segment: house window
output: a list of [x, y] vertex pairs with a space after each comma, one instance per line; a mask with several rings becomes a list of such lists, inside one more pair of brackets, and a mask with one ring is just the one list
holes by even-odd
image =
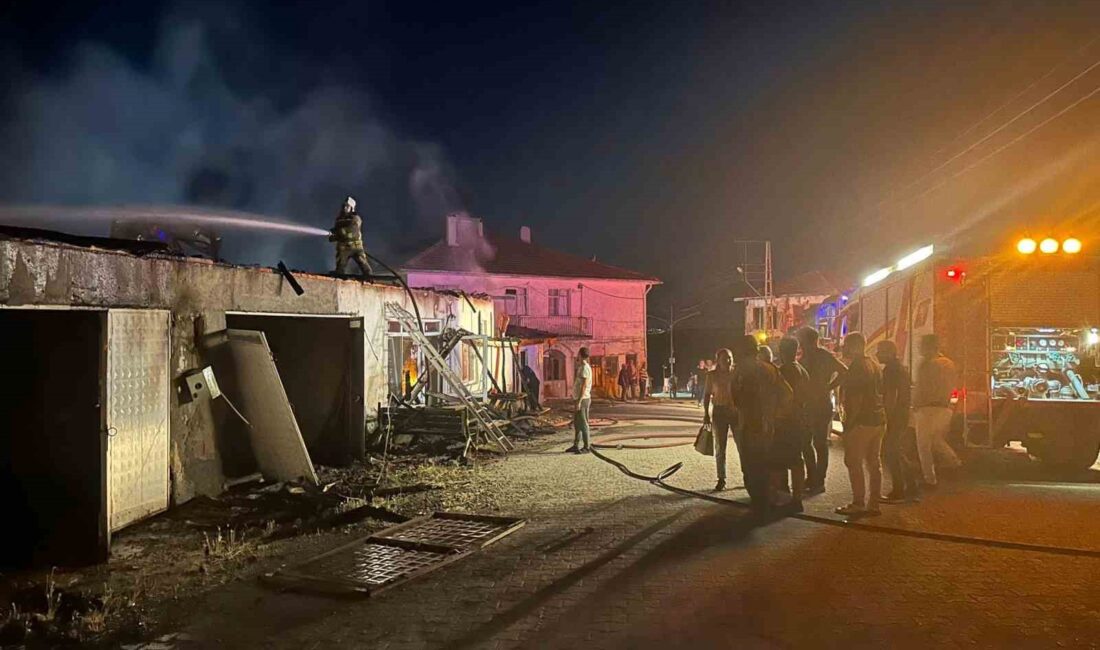
[[607, 376], [615, 379], [617, 381], [620, 363], [618, 356], [607, 356], [604, 360], [604, 371]]
[[[754, 329], [761, 330], [765, 329], [766, 322], [765, 324], [766, 307], [754, 307], [753, 310], [752, 318]], [[771, 307], [772, 322], [773, 326], [778, 325], [777, 310], [775, 307]]]
[[543, 381], [564, 381], [566, 377], [565, 368], [565, 356], [561, 351], [555, 350], [549, 350], [545, 355], [543, 361]]
[[503, 295], [494, 297], [494, 306], [498, 313], [505, 313], [512, 316], [522, 316], [527, 314], [527, 290], [524, 288], [506, 288]]
[[460, 375], [463, 382], [470, 382], [476, 379], [479, 368], [479, 364], [474, 346], [476, 342], [472, 340], [468, 340], [460, 344]]
[[592, 356], [590, 359], [590, 363], [593, 373], [593, 386], [599, 389], [602, 385], [604, 380], [603, 367], [603, 356]]
[[554, 316], [567, 316], [570, 314], [569, 293], [569, 289], [548, 289], [549, 315]]
[[[420, 320], [423, 325], [425, 335], [430, 336], [434, 336], [439, 335], [442, 329], [442, 323], [438, 320]], [[387, 321], [387, 333], [391, 335], [404, 336], [409, 335], [400, 321], [392, 321]]]

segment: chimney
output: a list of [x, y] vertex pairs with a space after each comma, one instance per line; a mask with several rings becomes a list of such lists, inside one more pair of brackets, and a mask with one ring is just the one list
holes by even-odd
[[531, 230], [529, 226], [522, 226], [520, 229], [520, 238], [522, 242], [529, 244], [531, 243]]
[[454, 247], [458, 246], [457, 221], [457, 214], [448, 214], [446, 217], [446, 232], [447, 246]]
[[452, 247], [465, 246], [471, 246], [484, 237], [483, 223], [480, 219], [472, 217], [467, 213], [463, 211], [448, 214], [446, 218], [446, 232], [447, 244]]

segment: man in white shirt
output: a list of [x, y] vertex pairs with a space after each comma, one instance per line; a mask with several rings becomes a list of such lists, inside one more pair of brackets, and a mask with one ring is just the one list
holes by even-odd
[[575, 439], [574, 445], [566, 451], [581, 454], [590, 452], [590, 434], [588, 418], [591, 401], [591, 392], [593, 381], [593, 373], [589, 361], [589, 350], [585, 347], [581, 347], [578, 352], [575, 369], [575, 375], [573, 389], [573, 398], [575, 403], [574, 420]]

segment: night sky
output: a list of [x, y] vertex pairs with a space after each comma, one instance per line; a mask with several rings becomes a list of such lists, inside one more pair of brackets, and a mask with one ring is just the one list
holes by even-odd
[[[1024, 229], [1071, 228], [1100, 245], [1100, 92], [1100, 39], [1100, 2], [956, 2], [440, 3], [301, 3], [279, 8], [133, 2], [70, 4], [14, 1], [0, 14], [0, 69], [10, 81], [0, 100], [0, 201], [10, 203], [111, 204], [192, 204], [237, 208], [327, 227], [346, 192], [360, 198], [368, 246], [396, 263], [442, 236], [442, 214], [465, 206], [491, 229], [512, 232], [530, 224], [537, 242], [660, 276], [668, 283], [654, 298], [690, 301], [732, 266], [731, 241], [772, 238], [778, 278], [817, 268], [851, 279], [929, 241], [1011, 238]], [[324, 269], [331, 252], [322, 240], [235, 236], [227, 251], [235, 261]], [[1060, 92], [1008, 124], [1010, 120], [1080, 74]], [[43, 224], [75, 230], [92, 224]]]

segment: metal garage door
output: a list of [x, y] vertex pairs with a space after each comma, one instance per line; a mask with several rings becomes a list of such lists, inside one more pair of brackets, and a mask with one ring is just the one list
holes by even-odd
[[169, 496], [169, 312], [157, 310], [109, 310], [107, 320], [106, 415], [108, 438], [108, 513], [110, 529], [114, 531], [150, 515], [167, 509]]

